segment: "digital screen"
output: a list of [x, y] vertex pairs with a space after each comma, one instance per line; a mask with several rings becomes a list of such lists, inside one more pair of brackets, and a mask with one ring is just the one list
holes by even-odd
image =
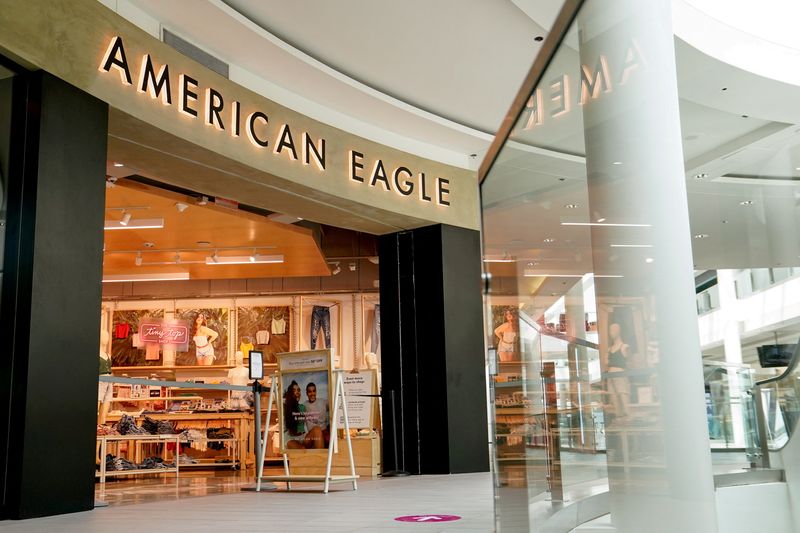
[[250, 351], [249, 356], [249, 378], [255, 380], [259, 379], [263, 379], [264, 375], [263, 362], [263, 352], [259, 351]]

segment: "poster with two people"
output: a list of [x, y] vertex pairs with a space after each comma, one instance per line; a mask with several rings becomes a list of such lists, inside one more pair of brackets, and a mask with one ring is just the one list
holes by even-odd
[[333, 397], [333, 383], [331, 378], [332, 358], [330, 350], [313, 350], [278, 354], [279, 376], [279, 385], [282, 396], [282, 406], [280, 410], [281, 444], [281, 451], [300, 449], [313, 450], [326, 450], [330, 444], [330, 401]]

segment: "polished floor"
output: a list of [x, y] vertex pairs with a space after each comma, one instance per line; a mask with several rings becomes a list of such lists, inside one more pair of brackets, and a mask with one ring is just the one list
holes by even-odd
[[[252, 478], [221, 473], [209, 478], [182, 474], [178, 480], [168, 478], [122, 483], [107, 483], [104, 491], [98, 493], [111, 505], [88, 512], [15, 522], [0, 522], [1, 532], [32, 532], [55, 531], [68, 533], [182, 532], [289, 532], [293, 533], [378, 532], [390, 529], [435, 532], [490, 532], [494, 530], [492, 485], [490, 473], [437, 476], [422, 476], [360, 481], [357, 491], [352, 491], [349, 484], [333, 485], [330, 494], [321, 494], [318, 484], [293, 484], [294, 491], [277, 490], [259, 493], [240, 490], [253, 485]], [[409, 523], [394, 521], [399, 515], [461, 515], [460, 521]]]

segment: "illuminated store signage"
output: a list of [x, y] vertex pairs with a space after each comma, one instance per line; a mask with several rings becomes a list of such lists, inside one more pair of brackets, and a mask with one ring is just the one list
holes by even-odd
[[[110, 40], [97, 70], [105, 74], [117, 73], [121, 83], [149, 96], [206, 126], [236, 138], [244, 137], [255, 147], [277, 157], [284, 157], [291, 161], [298, 161], [307, 166], [314, 165], [321, 173], [327, 170], [326, 141], [323, 137], [315, 138], [306, 131], [299, 132], [286, 123], [280, 124], [274, 137], [269, 135], [270, 115], [257, 109], [244, 115], [242, 102], [226, 99], [222, 93], [212, 87], [201, 87], [199, 81], [187, 74], [171, 72], [168, 64], [156, 65], [149, 54], [142, 55], [135, 78], [120, 35]], [[402, 197], [414, 198], [418, 201], [446, 207], [450, 205], [450, 180], [440, 177], [434, 177], [403, 165], [387, 167], [381, 159], [368, 156], [356, 150], [350, 150], [346, 159], [348, 182], [387, 192], [393, 192]]]
[[569, 75], [563, 74], [552, 79], [543, 87], [537, 87], [527, 102], [526, 108], [527, 118], [523, 130], [529, 130], [544, 123], [546, 118], [557, 118], [568, 114], [573, 108], [573, 104], [583, 106], [605, 94], [613, 92], [615, 86], [624, 86], [634, 71], [646, 64], [644, 57], [636, 41], [632, 39], [626, 48], [622, 66], [616, 78], [612, 74], [606, 54], [600, 54], [594, 68], [581, 64], [579, 85], [575, 87]]

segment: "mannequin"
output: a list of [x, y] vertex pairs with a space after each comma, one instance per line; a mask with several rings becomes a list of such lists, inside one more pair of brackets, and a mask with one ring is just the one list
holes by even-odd
[[[248, 384], [249, 376], [249, 369], [243, 365], [243, 361], [244, 357], [242, 351], [235, 352], [235, 367], [229, 370], [228, 375], [228, 380], [232, 385], [245, 386]], [[231, 391], [230, 409], [244, 410], [249, 409], [250, 405], [248, 398], [252, 393], [241, 391]]]
[[[113, 384], [109, 382], [98, 382], [98, 424], [101, 425], [105, 423], [113, 393]], [[99, 364], [99, 375], [111, 375], [111, 359], [107, 350], [109, 339], [109, 333], [105, 330], [101, 330], [100, 335]]]
[[364, 364], [367, 369], [373, 369], [380, 370], [380, 364], [377, 359], [377, 354], [370, 352], [366, 352], [364, 355]]

